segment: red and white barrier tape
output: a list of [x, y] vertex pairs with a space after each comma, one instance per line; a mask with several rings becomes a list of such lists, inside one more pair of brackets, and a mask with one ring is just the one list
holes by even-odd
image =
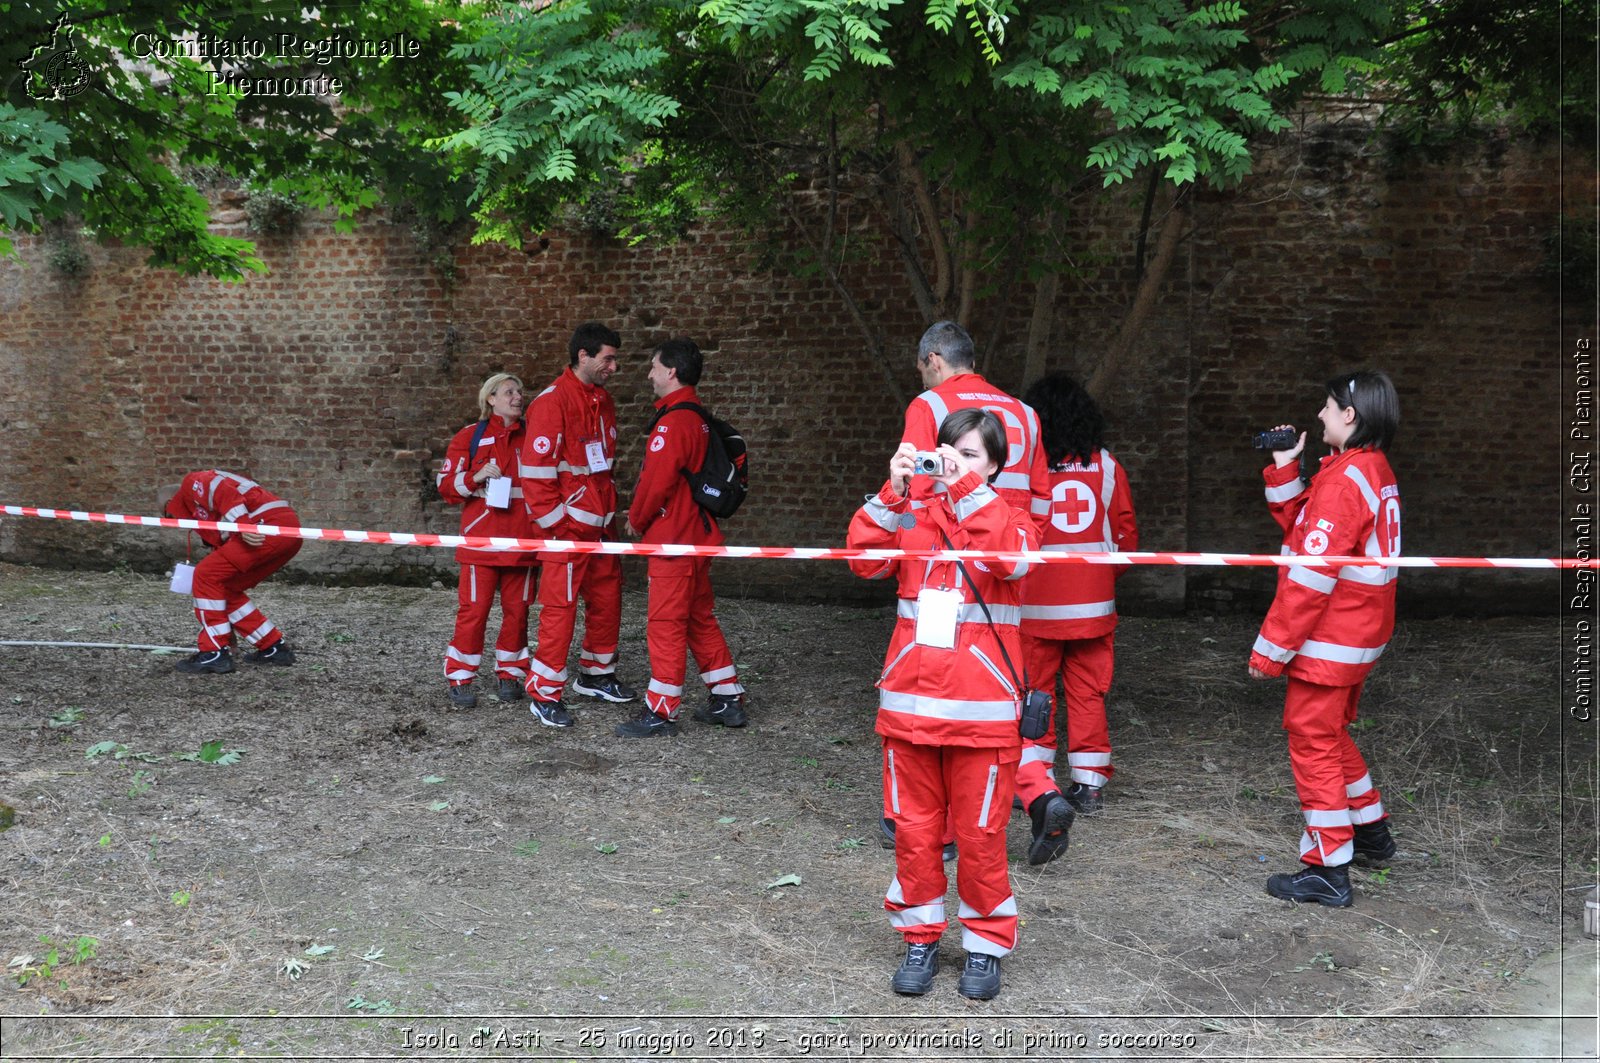
[[2, 505], [0, 511], [7, 515], [113, 524], [278, 535], [317, 540], [388, 545], [578, 553], [682, 557], [725, 557], [812, 560], [871, 560], [928, 559], [999, 560], [1012, 562], [1135, 565], [1252, 566], [1460, 568], [1557, 569], [1600, 568], [1600, 559], [1455, 557], [1394, 557], [1234, 554], [1203, 552], [1135, 552], [1091, 553], [1028, 551], [926, 550], [719, 546], [597, 542], [313, 528], [211, 521]]

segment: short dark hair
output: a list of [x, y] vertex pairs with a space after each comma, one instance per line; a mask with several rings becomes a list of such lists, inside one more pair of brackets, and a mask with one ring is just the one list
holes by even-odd
[[1381, 451], [1391, 446], [1398, 428], [1400, 412], [1397, 392], [1390, 378], [1382, 371], [1358, 371], [1333, 377], [1326, 384], [1327, 395], [1342, 409], [1354, 408], [1356, 415], [1354, 428], [1345, 448], [1369, 446]]
[[965, 408], [950, 413], [941, 424], [937, 439], [938, 444], [952, 444], [972, 430], [977, 429], [986, 452], [996, 467], [994, 473], [989, 478], [990, 483], [1005, 466], [1009, 449], [1006, 433], [999, 419], [993, 412], [980, 408]]
[[1043, 376], [1028, 388], [1023, 401], [1037, 412], [1040, 419], [1042, 441], [1050, 465], [1060, 464], [1070, 457], [1082, 463], [1090, 463], [1104, 446], [1105, 418], [1091, 394], [1066, 371], [1056, 371]]
[[653, 353], [663, 367], [676, 370], [678, 383], [689, 386], [695, 386], [700, 378], [703, 366], [703, 355], [693, 340], [683, 337], [670, 339], [657, 346]]
[[604, 346], [620, 347], [622, 342], [619, 334], [604, 323], [597, 321], [588, 321], [579, 325], [574, 331], [569, 341], [569, 365], [576, 365], [579, 359], [579, 351], [586, 351], [592, 356], [597, 356]]
[[926, 329], [919, 342], [917, 358], [918, 363], [926, 363], [932, 353], [937, 352], [951, 368], [971, 370], [975, 365], [975, 347], [969, 332], [956, 322], [946, 320], [935, 323]]

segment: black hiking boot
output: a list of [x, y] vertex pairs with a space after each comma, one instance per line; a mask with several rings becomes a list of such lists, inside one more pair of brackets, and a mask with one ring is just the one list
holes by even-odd
[[1066, 852], [1069, 844], [1069, 831], [1075, 817], [1072, 807], [1060, 792], [1053, 791], [1041, 795], [1033, 801], [1029, 809], [1032, 826], [1032, 837], [1028, 852], [1029, 865], [1041, 865], [1057, 858]]
[[230, 651], [226, 648], [214, 651], [198, 651], [175, 664], [175, 671], [187, 674], [225, 674], [233, 672], [235, 668]]
[[905, 956], [891, 979], [891, 988], [897, 993], [904, 995], [922, 995], [928, 992], [939, 967], [939, 942], [907, 943]]
[[1266, 891], [1274, 897], [1299, 902], [1313, 902], [1332, 907], [1350, 907], [1354, 902], [1346, 865], [1327, 867], [1307, 864], [1300, 872], [1274, 874], [1267, 879]]

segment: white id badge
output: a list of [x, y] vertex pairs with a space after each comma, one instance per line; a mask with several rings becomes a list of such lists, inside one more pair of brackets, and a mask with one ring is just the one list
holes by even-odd
[[192, 594], [194, 566], [180, 562], [174, 565], [169, 589], [174, 593], [188, 596]]
[[603, 442], [593, 440], [585, 445], [587, 465], [591, 473], [609, 470], [611, 466], [605, 454]]
[[938, 648], [954, 648], [959, 613], [963, 598], [959, 591], [924, 588], [918, 595], [918, 613], [915, 634], [915, 643]]
[[485, 501], [488, 506], [499, 509], [507, 509], [510, 504], [511, 479], [507, 477], [494, 477], [485, 482]]

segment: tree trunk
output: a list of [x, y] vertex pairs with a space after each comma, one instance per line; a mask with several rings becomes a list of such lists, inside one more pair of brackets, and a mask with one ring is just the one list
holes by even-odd
[[1087, 389], [1098, 398], [1126, 359], [1155, 306], [1188, 220], [1186, 194], [1179, 190], [1173, 201], [1158, 237], [1154, 255], [1139, 282], [1134, 299], [1113, 342], [1097, 365], [1086, 385]]
[[1034, 301], [1025, 344], [1021, 389], [1025, 390], [1027, 386], [1044, 374], [1056, 302], [1060, 286], [1060, 274], [1053, 271], [1042, 276], [1035, 287]]

